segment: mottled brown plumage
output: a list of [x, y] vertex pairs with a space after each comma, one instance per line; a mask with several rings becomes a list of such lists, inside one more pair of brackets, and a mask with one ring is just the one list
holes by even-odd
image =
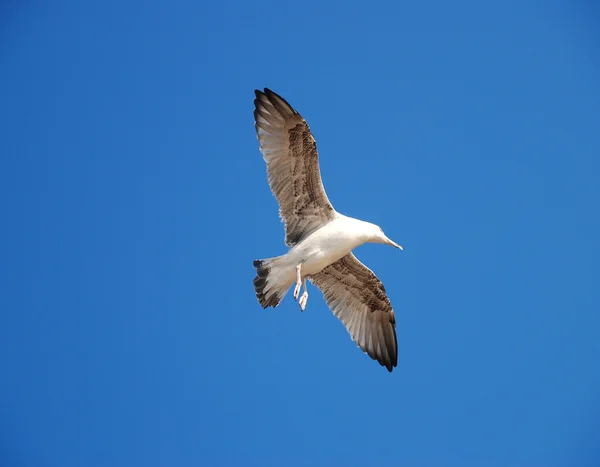
[[352, 338], [363, 351], [390, 371], [397, 365], [397, 341], [395, 327], [395, 316], [390, 302], [386, 294], [384, 286], [374, 273], [351, 253], [325, 268], [320, 272], [309, 277], [310, 281], [322, 291], [327, 305], [346, 327]]
[[282, 98], [266, 88], [263, 92], [256, 90], [255, 109], [254, 114], [261, 150], [267, 165], [267, 174], [270, 187], [280, 206], [280, 216], [285, 225], [286, 236], [285, 241], [287, 246], [292, 246], [298, 243], [335, 216], [335, 212], [326, 194], [321, 181], [317, 149], [315, 140], [306, 121]]

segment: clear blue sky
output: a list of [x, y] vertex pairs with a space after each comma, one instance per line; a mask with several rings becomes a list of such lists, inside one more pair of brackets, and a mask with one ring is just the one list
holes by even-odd
[[[597, 466], [600, 462], [600, 217], [600, 14], [592, 2], [465, 1], [395, 2], [260, 1], [90, 2], [4, 2], [0, 8], [0, 211], [2, 218], [0, 260], [0, 466], [104, 466]], [[254, 297], [252, 259], [284, 254], [283, 233], [253, 129], [253, 89], [267, 87], [283, 95], [308, 121], [318, 142], [325, 188], [340, 212], [377, 223], [406, 249], [402, 252], [380, 245], [361, 246], [356, 253], [383, 280], [396, 312], [400, 362], [392, 375], [357, 349], [314, 287], [305, 314], [288, 295], [277, 309], [262, 310]]]

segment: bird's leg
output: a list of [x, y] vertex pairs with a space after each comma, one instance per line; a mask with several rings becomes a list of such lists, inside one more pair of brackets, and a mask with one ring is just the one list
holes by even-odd
[[302, 311], [306, 310], [305, 309], [308, 297], [307, 284], [307, 277], [305, 277], [303, 281], [304, 291], [299, 300], [299, 305]]
[[299, 295], [300, 289], [302, 284], [301, 273], [301, 267], [302, 263], [301, 263], [296, 266], [296, 275], [297, 279], [293, 294], [294, 300], [297, 300]]

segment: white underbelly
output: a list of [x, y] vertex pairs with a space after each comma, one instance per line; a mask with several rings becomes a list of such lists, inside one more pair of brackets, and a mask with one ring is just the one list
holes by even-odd
[[318, 254], [305, 261], [302, 265], [302, 276], [308, 275], [312, 275], [318, 273], [331, 264], [335, 262], [345, 255], [330, 255]]
[[318, 273], [326, 267], [350, 253], [358, 245], [355, 238], [350, 238], [342, 232], [338, 232], [333, 229], [328, 229], [324, 228], [323, 231], [316, 232], [305, 240], [300, 244], [295, 246], [288, 254], [291, 262], [297, 264], [302, 262], [301, 272], [303, 277], [308, 275], [312, 275]]

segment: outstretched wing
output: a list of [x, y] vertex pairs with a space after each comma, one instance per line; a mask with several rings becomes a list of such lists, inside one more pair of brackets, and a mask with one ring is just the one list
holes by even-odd
[[278, 201], [280, 208], [280, 215], [285, 225], [286, 237], [286, 244], [291, 247], [333, 219], [337, 214], [327, 197], [321, 181], [316, 143], [306, 122], [285, 100], [268, 88], [263, 91], [256, 90], [255, 109], [254, 113], [256, 130], [262, 154], [267, 166], [268, 180], [272, 191]]
[[397, 366], [397, 340], [395, 328], [395, 316], [390, 302], [386, 294], [384, 286], [374, 273], [350, 253], [331, 265], [323, 269], [320, 273], [309, 276], [309, 280], [322, 291], [327, 305], [346, 327], [352, 338], [363, 351], [390, 371]]

